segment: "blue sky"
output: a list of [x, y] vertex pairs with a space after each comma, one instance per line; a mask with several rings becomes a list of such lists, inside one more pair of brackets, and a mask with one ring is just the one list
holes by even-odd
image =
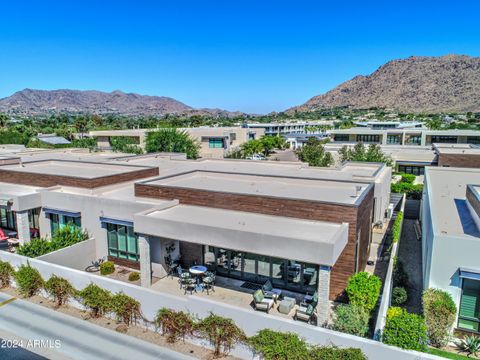
[[195, 107], [214, 107], [260, 113], [279, 111], [304, 102], [311, 97], [326, 91], [358, 74], [368, 74], [388, 60], [416, 55], [441, 55], [453, 53], [480, 56], [480, 1], [470, 1], [294, 1], [270, 0], [176, 1], [50, 1], [4, 1], [1, 6], [2, 18], [0, 22], [0, 98], [24, 88], [49, 89], [65, 88], [109, 91], [118, 90], [143, 94], [169, 96]]

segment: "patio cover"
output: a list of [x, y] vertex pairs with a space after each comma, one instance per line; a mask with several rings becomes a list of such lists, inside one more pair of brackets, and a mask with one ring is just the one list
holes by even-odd
[[170, 208], [141, 213], [134, 216], [134, 228], [135, 232], [148, 235], [213, 246], [265, 255], [323, 265], [333, 266], [347, 243], [348, 239], [348, 224], [333, 223], [259, 214], [255, 213], [235, 211], [197, 206], [177, 205]]

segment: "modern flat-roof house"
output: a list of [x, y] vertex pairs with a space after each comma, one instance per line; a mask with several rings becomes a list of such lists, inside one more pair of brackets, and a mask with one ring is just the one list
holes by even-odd
[[[200, 144], [200, 156], [204, 158], [223, 158], [226, 153], [233, 149], [237, 149], [240, 145], [249, 140], [260, 138], [265, 133], [263, 129], [254, 129], [238, 127], [200, 127], [196, 128], [180, 128], [179, 131], [185, 131]], [[153, 131], [156, 129], [130, 129], [126, 130], [110, 130], [92, 131], [88, 134], [97, 139], [98, 148], [107, 149], [111, 148], [110, 137], [125, 137], [132, 138], [138, 145], [144, 149], [146, 137], [149, 131]]]
[[480, 168], [480, 145], [468, 144], [433, 144], [434, 150], [438, 157], [438, 166], [445, 167], [461, 167]]
[[387, 145], [429, 146], [436, 143], [480, 144], [480, 131], [474, 130], [461, 130], [457, 129], [449, 130], [429, 130], [421, 127], [405, 128], [386, 128], [364, 127], [356, 127], [348, 129], [331, 130], [330, 132], [333, 142], [338, 143], [355, 143], [360, 142]]
[[479, 259], [480, 245], [480, 169], [460, 168], [428, 167], [425, 173], [425, 181], [422, 210], [422, 240], [423, 274], [424, 288], [438, 288], [450, 292], [458, 308], [456, 328], [468, 332], [480, 333], [480, 263]]
[[57, 229], [69, 224], [86, 229], [95, 242], [95, 259], [107, 257], [119, 265], [140, 270], [142, 285], [153, 289], [167, 275], [169, 259], [178, 260], [186, 267], [195, 264], [204, 264], [226, 280], [256, 284], [270, 280], [275, 287], [299, 293], [318, 291], [320, 296], [319, 321], [326, 320], [330, 301], [341, 297], [349, 276], [364, 269], [369, 255], [372, 223], [384, 218], [388, 204], [391, 169], [381, 164], [347, 163], [338, 168], [328, 169], [313, 168], [300, 164], [227, 160], [202, 160], [198, 161], [172, 160], [161, 154], [120, 157], [111, 157], [85, 153], [76, 160], [71, 159], [72, 153], [49, 152], [54, 159], [46, 161], [44, 152], [38, 152], [38, 159], [33, 155], [20, 156], [17, 163], [0, 166], [0, 191], [1, 227], [8, 229], [22, 242], [30, 241], [31, 236], [49, 236]]
[[332, 125], [334, 121], [325, 120], [321, 121], [294, 121], [282, 123], [246, 123], [242, 125], [242, 127], [253, 130], [263, 130], [266, 135], [271, 135], [300, 134], [304, 134], [308, 133], [308, 128], [321, 126], [328, 125]]

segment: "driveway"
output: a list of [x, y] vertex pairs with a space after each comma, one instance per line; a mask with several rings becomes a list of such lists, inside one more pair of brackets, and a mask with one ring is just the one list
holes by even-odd
[[[159, 359], [166, 360], [188, 360], [193, 358], [147, 342], [97, 326], [86, 321], [69, 316], [20, 299], [5, 303], [11, 296], [0, 292], [0, 336], [2, 331], [13, 334], [27, 340], [23, 345], [26, 350], [35, 352], [50, 351], [48, 358], [84, 360], [98, 359], [107, 360], [130, 360], [134, 359], [149, 360]], [[0, 348], [1, 360], [5, 358]], [[55, 354], [64, 355], [56, 358]]]

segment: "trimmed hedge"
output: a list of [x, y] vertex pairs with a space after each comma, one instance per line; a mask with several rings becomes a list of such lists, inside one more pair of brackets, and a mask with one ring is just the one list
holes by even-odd
[[397, 216], [392, 227], [393, 243], [397, 243], [400, 238], [403, 221], [404, 216], [402, 211], [401, 211], [397, 213]]
[[382, 284], [380, 278], [372, 274], [372, 275], [366, 272], [358, 272], [350, 277], [347, 284], [346, 291], [350, 304], [364, 308], [369, 315], [376, 306], [379, 297]]
[[38, 270], [28, 265], [21, 265], [17, 271], [14, 276], [18, 289], [22, 296], [29, 297], [36, 295], [44, 286], [44, 281], [41, 275]]
[[389, 309], [387, 313], [386, 325], [385, 326], [382, 335], [382, 341], [386, 344], [396, 346], [405, 349], [415, 350], [423, 352], [427, 350], [428, 339], [427, 334], [427, 330], [424, 318], [418, 315], [410, 313], [403, 309], [394, 307]]
[[341, 332], [363, 337], [368, 333], [369, 327], [369, 315], [364, 308], [355, 305], [347, 304], [341, 304], [336, 307], [335, 312], [335, 317], [332, 329]]

